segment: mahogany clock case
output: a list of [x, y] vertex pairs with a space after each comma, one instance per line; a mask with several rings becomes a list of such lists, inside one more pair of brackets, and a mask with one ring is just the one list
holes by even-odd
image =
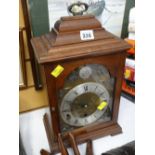
[[[52, 119], [52, 126], [54, 134], [54, 139], [57, 143], [57, 135], [61, 132], [64, 139], [67, 138], [69, 130], [75, 136], [78, 143], [84, 142], [90, 139], [95, 139], [103, 136], [110, 135], [114, 135], [123, 132], [117, 121], [121, 91], [121, 87], [122, 83], [124, 66], [125, 62], [126, 52], [130, 47], [125, 41], [118, 38], [105, 30], [94, 16], [81, 16], [77, 17], [63, 17], [57, 22], [51, 32], [40, 37], [33, 38], [31, 41], [35, 52], [36, 57], [39, 63], [43, 64], [44, 68], [47, 86], [48, 93], [49, 103]], [[109, 117], [106, 121], [103, 118], [101, 122], [96, 120], [95, 121], [81, 125], [72, 124], [72, 122], [68, 123], [61, 117], [62, 112], [60, 106], [66, 94], [78, 87], [85, 83], [94, 82], [99, 83], [101, 82], [93, 80], [88, 77], [85, 78], [86, 75], [80, 75], [80, 69], [84, 67], [88, 67], [96, 65], [101, 66], [105, 69], [109, 76], [112, 81], [112, 88], [110, 93], [111, 97], [111, 111]], [[86, 30], [89, 29], [93, 30], [94, 34], [94, 40], [82, 41], [79, 34], [81, 30]], [[69, 90], [61, 94], [60, 92], [66, 88], [66, 81], [71, 80], [70, 78], [73, 73], [77, 74], [78, 80], [73, 80], [77, 84], [72, 86]], [[58, 65], [62, 66], [64, 70], [56, 77], [52, 76], [51, 73]], [[72, 81], [67, 82], [71, 85]], [[82, 111], [82, 107], [81, 109], [78, 111]], [[88, 113], [92, 114], [93, 112]]]
[[[46, 64], [44, 65], [45, 69], [45, 72], [47, 80], [47, 85], [49, 96], [50, 106], [52, 117], [53, 129], [56, 134], [58, 134], [60, 131], [59, 117], [58, 100], [57, 93], [64, 85], [65, 80], [72, 71], [73, 71], [80, 66], [87, 64], [92, 64], [92, 62], [96, 64], [100, 64], [106, 66], [112, 77], [115, 77], [116, 83], [115, 81], [115, 86], [113, 102], [113, 108], [112, 117], [111, 121], [107, 122], [107, 124], [113, 124], [117, 123], [117, 119], [118, 113], [119, 104], [121, 89], [122, 73], [121, 69], [122, 70], [124, 66], [125, 52], [122, 56], [122, 53], [118, 53], [116, 54], [108, 55], [91, 58], [86, 58], [69, 61], [56, 63], [57, 64]], [[60, 77], [55, 78], [51, 76], [51, 72], [58, 64], [62, 66], [63, 66], [64, 70], [59, 76]], [[102, 123], [98, 123], [98, 125], [95, 125], [94, 131], [97, 131], [95, 130], [100, 129], [105, 126], [105, 123], [101, 124]], [[93, 130], [92, 126], [87, 126], [89, 127], [84, 127], [85, 132]]]

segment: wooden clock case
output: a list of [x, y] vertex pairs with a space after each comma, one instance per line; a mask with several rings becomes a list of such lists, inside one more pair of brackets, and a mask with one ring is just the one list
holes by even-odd
[[[45, 75], [47, 84], [49, 103], [52, 120], [52, 126], [54, 134], [54, 143], [52, 147], [52, 152], [58, 152], [57, 141], [57, 136], [60, 132], [59, 123], [59, 119], [57, 97], [57, 93], [60, 88], [64, 85], [65, 78], [76, 68], [81, 65], [94, 63], [104, 65], [108, 70], [111, 76], [115, 77], [116, 81], [115, 83], [113, 105], [112, 120], [108, 122], [103, 123], [99, 123], [96, 125], [90, 125], [80, 128], [73, 130], [72, 133], [76, 138], [77, 143], [81, 143], [85, 142], [90, 139], [94, 139], [102, 137], [108, 135], [114, 135], [122, 132], [121, 128], [117, 122], [119, 107], [123, 74], [124, 67], [126, 55], [126, 52], [130, 47], [125, 41], [119, 38], [108, 32], [103, 28], [98, 20], [93, 16], [77, 16], [73, 17], [64, 17], [60, 18], [60, 20], [56, 22], [54, 27], [51, 32], [42, 36], [33, 38], [31, 40], [35, 53], [38, 62], [44, 66]], [[93, 30], [94, 34], [94, 39], [85, 41], [81, 40], [80, 35], [81, 30]], [[56, 78], [51, 75], [51, 71], [53, 71], [57, 65], [63, 66], [64, 70], [60, 75]], [[67, 138], [68, 133], [67, 132], [62, 135], [64, 139]]]

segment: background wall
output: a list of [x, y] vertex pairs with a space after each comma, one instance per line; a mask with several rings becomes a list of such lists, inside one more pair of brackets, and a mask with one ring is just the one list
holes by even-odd
[[[30, 62], [30, 58], [27, 43], [26, 39], [26, 35], [24, 32], [24, 38], [25, 56], [26, 69], [27, 75], [28, 87], [26, 89], [20, 90], [19, 95], [19, 110], [20, 112], [24, 112], [32, 110], [39, 108], [44, 107], [48, 105], [48, 102], [46, 88], [45, 84], [43, 89], [38, 91], [35, 90], [34, 85], [32, 74], [32, 70]], [[24, 21], [22, 8], [21, 4], [21, 0], [19, 2], [19, 27], [25, 27], [25, 25]], [[43, 78], [43, 83], [45, 83], [44, 77]], [[43, 72], [43, 70], [40, 71]]]

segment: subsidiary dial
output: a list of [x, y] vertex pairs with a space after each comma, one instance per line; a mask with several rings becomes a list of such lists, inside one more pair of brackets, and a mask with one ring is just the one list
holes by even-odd
[[79, 76], [83, 79], [86, 79], [90, 77], [92, 73], [92, 69], [90, 67], [86, 66], [84, 67], [82, 67], [79, 72]]

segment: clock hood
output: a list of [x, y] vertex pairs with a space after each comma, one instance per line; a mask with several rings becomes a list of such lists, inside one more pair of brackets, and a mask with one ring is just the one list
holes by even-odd
[[[98, 20], [93, 16], [76, 16], [74, 17], [61, 17], [55, 24], [53, 29], [47, 34], [37, 37], [32, 38], [31, 41], [35, 54], [36, 57], [39, 63], [57, 62], [57, 61], [80, 58], [88, 56], [92, 57], [100, 55], [110, 54], [111, 53], [124, 52], [130, 48], [129, 44], [123, 40], [115, 36], [103, 28]], [[81, 33], [85, 33], [86, 32], [86, 37], [90, 35], [89, 32], [91, 32], [92, 38], [85, 39], [81, 38]]]

